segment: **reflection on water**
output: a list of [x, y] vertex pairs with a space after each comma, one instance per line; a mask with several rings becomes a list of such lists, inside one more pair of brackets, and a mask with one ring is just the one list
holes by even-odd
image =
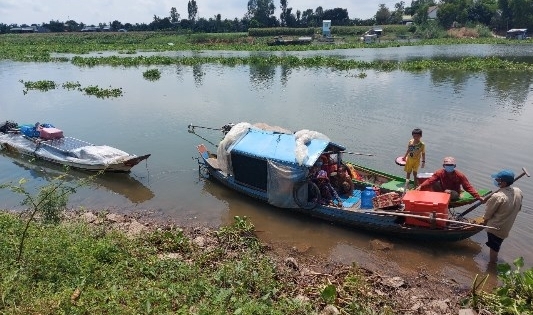
[[274, 84], [274, 79], [276, 72], [276, 66], [260, 65], [251, 65], [249, 68], [250, 84], [255, 88], [259, 90], [267, 90], [271, 88]]
[[518, 72], [498, 71], [491, 71], [482, 74], [465, 71], [441, 70], [430, 70], [431, 78], [432, 82], [436, 85], [448, 84], [452, 86], [455, 93], [460, 93], [473, 87], [469, 82], [471, 80], [482, 80], [484, 91], [493, 97], [498, 100], [497, 105], [515, 114], [519, 114], [523, 108], [529, 95], [531, 85], [533, 81], [533, 72], [522, 71]]
[[193, 65], [192, 67], [192, 71], [195, 83], [197, 87], [201, 86], [203, 81], [204, 73], [201, 65]]
[[[11, 152], [1, 151], [0, 156], [12, 159], [14, 164], [26, 170], [32, 178], [48, 181], [51, 181], [61, 175], [66, 174], [64, 180], [70, 183], [74, 183], [91, 175], [95, 174], [72, 169], [67, 169], [57, 165], [44, 161], [33, 159], [26, 156]], [[132, 177], [128, 174], [120, 173], [110, 173], [96, 176], [90, 185], [104, 188], [114, 193], [124, 196], [133, 203], [142, 203], [153, 198], [154, 194], [151, 190]]]

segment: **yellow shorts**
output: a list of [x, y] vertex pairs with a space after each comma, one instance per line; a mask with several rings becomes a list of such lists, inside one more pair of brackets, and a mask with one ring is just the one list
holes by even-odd
[[415, 159], [408, 157], [407, 157], [405, 166], [404, 167], [404, 171], [407, 172], [418, 172], [418, 171], [420, 164], [420, 159]]

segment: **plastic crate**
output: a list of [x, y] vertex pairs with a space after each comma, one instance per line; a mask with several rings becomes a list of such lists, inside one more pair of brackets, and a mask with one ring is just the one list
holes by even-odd
[[[434, 212], [435, 212], [437, 218], [448, 219], [448, 207], [450, 199], [450, 194], [441, 192], [421, 191], [412, 190], [407, 192], [402, 199], [405, 206], [405, 211], [417, 215], [428, 216], [428, 219], [406, 217], [405, 223], [410, 225], [429, 227], [433, 225], [430, 218], [429, 220], [429, 215]], [[438, 227], [443, 227], [447, 225], [446, 221], [436, 220], [434, 224]]]

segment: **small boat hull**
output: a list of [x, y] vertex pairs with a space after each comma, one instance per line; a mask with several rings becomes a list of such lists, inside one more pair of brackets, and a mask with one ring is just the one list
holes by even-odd
[[[420, 228], [404, 225], [400, 217], [391, 212], [391, 214], [384, 214], [380, 212], [376, 212], [372, 209], [365, 211], [354, 209], [339, 208], [333, 206], [319, 205], [311, 210], [299, 208], [290, 208], [289, 210], [302, 214], [322, 219], [334, 223], [351, 227], [369, 232], [396, 238], [409, 239], [421, 241], [452, 242], [464, 240], [482, 231], [485, 227], [464, 225], [459, 224], [454, 227], [449, 227], [445, 229], [437, 228]], [[204, 159], [201, 167], [205, 167], [210, 179], [213, 179], [229, 188], [252, 198], [268, 203], [268, 199], [265, 195], [250, 188], [237, 183], [229, 176], [214, 168]]]
[[140, 156], [132, 155], [112, 147], [104, 146], [95, 146], [92, 144], [81, 140], [69, 137], [63, 137], [59, 139], [48, 140], [37, 138], [28, 137], [18, 132], [0, 132], [0, 149], [2, 149], [33, 157], [53, 163], [87, 171], [122, 172], [129, 172], [131, 168], [150, 157], [150, 154]]
[[[484, 226], [476, 224], [475, 221], [459, 221], [436, 218], [430, 214], [434, 209], [429, 209], [426, 213], [410, 213], [398, 208], [385, 211], [381, 209], [360, 209], [360, 202], [351, 202], [352, 198], [356, 196], [360, 191], [354, 190], [350, 196], [344, 197], [336, 205], [331, 203], [315, 203], [308, 207], [296, 202], [297, 206], [280, 206], [279, 200], [273, 202], [272, 195], [279, 194], [278, 187], [271, 186], [268, 182], [265, 186], [259, 178], [271, 182], [276, 175], [271, 168], [270, 162], [265, 160], [275, 159], [276, 163], [280, 163], [293, 161], [290, 145], [290, 139], [293, 135], [282, 135], [275, 132], [270, 135], [259, 133], [248, 135], [237, 135], [234, 143], [230, 145], [223, 141], [219, 146], [219, 150], [224, 147], [231, 147], [231, 157], [230, 162], [217, 158], [219, 152], [215, 154], [209, 152], [204, 145], [198, 145], [200, 174], [213, 179], [231, 189], [250, 197], [272, 205], [278, 208], [285, 209], [361, 230], [397, 238], [414, 239], [421, 241], [430, 241], [447, 242], [464, 240], [482, 231]], [[329, 152], [333, 148], [343, 148], [331, 143], [320, 146], [323, 140], [315, 142], [311, 140], [306, 143], [309, 156], [317, 156], [313, 159], [307, 160], [308, 165], [313, 165], [320, 154], [316, 155], [312, 150], [324, 150]], [[292, 182], [294, 188], [286, 181], [279, 181], [283, 185], [288, 184], [286, 191], [292, 191], [281, 196], [287, 199], [295, 199], [294, 190], [301, 183], [310, 183], [306, 177], [304, 181]], [[425, 226], [405, 224], [407, 217], [421, 218], [426, 222]], [[299, 167], [306, 168], [295, 163], [291, 166], [297, 173]], [[224, 163], [232, 163], [231, 171], [224, 167]], [[239, 156], [245, 147], [249, 148], [243, 156]], [[253, 168], [265, 168], [269, 168], [255, 172]], [[446, 224], [436, 224], [438, 220], [444, 220]], [[272, 150], [267, 147], [269, 143], [276, 147]], [[261, 144], [261, 138], [271, 136]]]

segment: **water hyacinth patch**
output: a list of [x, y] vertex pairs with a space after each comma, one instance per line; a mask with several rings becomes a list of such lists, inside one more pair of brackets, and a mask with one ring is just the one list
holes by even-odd
[[19, 82], [23, 83], [25, 88], [22, 93], [27, 94], [28, 90], [35, 90], [48, 91], [55, 88], [59, 86], [70, 91], [71, 90], [77, 90], [81, 92], [85, 92], [86, 95], [93, 95], [99, 98], [121, 97], [123, 94], [122, 88], [110, 88], [106, 89], [95, 86], [82, 87], [79, 82], [66, 82], [60, 85], [52, 81], [47, 80], [33, 81], [27, 81], [19, 80]]
[[50, 90], [55, 89], [57, 85], [54, 81], [48, 80], [31, 81], [27, 81], [19, 80], [19, 82], [23, 84], [26, 90], [37, 90], [46, 91]]
[[86, 95], [93, 95], [99, 98], [103, 98], [118, 97], [123, 95], [122, 88], [111, 88], [107, 89], [101, 88], [97, 86], [89, 86], [84, 88], [80, 88], [79, 90], [85, 92]]
[[81, 87], [81, 84], [78, 82], [66, 82], [62, 84], [62, 87], [68, 90], [73, 90], [77, 89]]
[[153, 81], [154, 81], [158, 80], [161, 76], [161, 72], [157, 69], [151, 69], [144, 72], [143, 73], [143, 77], [148, 80]]

